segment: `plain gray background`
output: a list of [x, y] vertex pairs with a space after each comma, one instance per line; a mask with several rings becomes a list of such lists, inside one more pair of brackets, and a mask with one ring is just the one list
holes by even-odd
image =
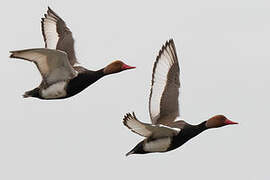
[[[269, 180], [269, 106], [270, 77], [269, 68], [270, 53], [269, 49], [270, 35], [270, 9], [269, 1], [230, 0], [224, 1], [211, 0], [147, 1], [127, 1], [123, 0], [105, 1], [49, 1], [16, 1], [10, 0], [1, 5], [1, 69], [0, 73], [1, 90], [0, 151], [0, 180], [22, 180], [97, 179], [192, 179], [224, 180], [231, 179]], [[122, 125], [122, 118], [125, 113], [135, 111], [139, 119], [149, 123], [148, 101], [153, 63], [160, 48], [169, 38], [174, 38], [180, 63], [182, 88], [180, 98], [181, 118], [192, 124], [197, 124], [216, 114], [225, 114], [229, 119], [239, 122], [239, 126], [232, 126], [206, 131], [176, 150], [161, 154], [135, 155], [128, 157], [123, 156], [142, 139]], [[93, 70], [99, 69], [118, 58], [130, 65], [137, 66], [137, 69], [124, 72], [106, 77], [74, 97], [65, 100], [45, 101], [32, 98], [23, 99], [21, 94], [39, 85], [41, 78], [34, 64], [22, 60], [9, 59], [9, 50], [44, 47], [40, 24], [40, 19], [46, 11], [48, 5], [65, 20], [73, 33], [78, 60], [86, 67]]]

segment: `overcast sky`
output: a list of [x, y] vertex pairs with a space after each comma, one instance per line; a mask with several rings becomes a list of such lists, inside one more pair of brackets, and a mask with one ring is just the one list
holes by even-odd
[[[1, 63], [0, 80], [1, 84], [0, 157], [0, 180], [52, 180], [127, 179], [189, 179], [226, 180], [230, 179], [269, 180], [270, 145], [269, 141], [270, 65], [270, 1], [233, 0], [221, 1], [213, 0], [143, 1], [139, 0], [133, 1], [120, 0], [108, 1], [101, 0], [97, 1], [40, 1], [36, 0], [22, 1], [8, 0], [1, 7]], [[128, 130], [122, 123], [122, 118], [125, 113], [134, 111], [141, 121], [150, 122], [148, 111], [148, 101], [152, 68], [156, 56], [163, 43], [171, 37], [175, 42], [181, 70], [181, 85], [180, 104], [181, 118], [192, 124], [197, 124], [216, 114], [225, 114], [229, 119], [241, 123], [236, 126], [229, 126], [204, 132], [176, 150], [169, 152], [125, 157], [125, 153], [135, 146], [142, 138]], [[9, 50], [44, 47], [40, 24], [40, 19], [46, 11], [48, 5], [65, 20], [68, 26], [73, 32], [78, 60], [86, 67], [92, 70], [98, 70], [117, 58], [130, 65], [135, 65], [137, 69], [123, 72], [105, 77], [79, 94], [66, 100], [44, 101], [32, 98], [23, 99], [22, 94], [38, 85], [42, 79], [34, 64], [16, 59], [9, 59]]]

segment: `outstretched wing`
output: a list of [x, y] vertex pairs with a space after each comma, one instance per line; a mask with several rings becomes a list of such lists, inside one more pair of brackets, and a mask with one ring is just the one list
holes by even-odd
[[177, 126], [176, 128], [178, 129], [173, 129], [172, 127], [168, 126], [157, 126], [150, 124], [140, 122], [135, 115], [134, 111], [132, 114], [128, 113], [124, 116], [123, 120], [123, 124], [134, 132], [142, 136], [150, 138], [150, 137], [156, 139], [154, 138], [171, 137], [178, 134], [180, 130]]
[[11, 58], [15, 58], [24, 59], [35, 63], [37, 66], [43, 78], [43, 81], [48, 85], [55, 83], [55, 82], [67, 80], [73, 78], [77, 76], [77, 72], [73, 69], [68, 60], [67, 55], [66, 53], [61, 51], [43, 48], [39, 48], [35, 49], [30, 49], [15, 51], [11, 51], [12, 54], [10, 56]]
[[53, 49], [61, 50], [67, 53], [70, 64], [73, 66], [77, 61], [75, 54], [74, 47], [74, 40], [72, 36], [72, 33], [68, 27], [67, 27], [65, 22], [64, 22], [49, 6], [46, 14], [44, 14], [45, 18], [42, 18], [41, 24], [42, 30], [42, 34], [44, 39], [45, 45], [46, 48]]
[[134, 112], [133, 111], [132, 115], [129, 113], [126, 114], [123, 119], [123, 124], [127, 127], [133, 132], [145, 137], [147, 137], [151, 136], [152, 132], [149, 128], [150, 125], [148, 124], [143, 123], [139, 121], [136, 117]]
[[165, 43], [160, 50], [153, 67], [152, 82], [150, 95], [149, 102], [149, 110], [152, 124], [167, 124], [174, 121], [179, 114], [179, 105], [178, 100], [180, 84], [179, 75], [180, 74], [178, 60], [175, 48], [175, 45], [172, 39]]

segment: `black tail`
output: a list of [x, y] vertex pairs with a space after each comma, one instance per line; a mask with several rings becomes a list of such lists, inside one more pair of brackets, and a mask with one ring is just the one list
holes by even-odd
[[24, 98], [33, 97], [40, 97], [39, 94], [39, 88], [35, 88], [35, 89], [25, 92], [23, 95]]
[[143, 154], [148, 153], [144, 151], [143, 148], [143, 142], [145, 141], [142, 141], [136, 145], [132, 150], [127, 153], [126, 152], [126, 156], [128, 156], [132, 154]]
[[127, 154], [126, 152], [126, 156], [128, 156], [135, 153], [134, 152], [132, 149], [131, 152], [130, 150]]

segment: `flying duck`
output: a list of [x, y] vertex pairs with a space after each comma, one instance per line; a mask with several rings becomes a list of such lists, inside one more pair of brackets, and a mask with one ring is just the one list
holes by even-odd
[[223, 115], [217, 115], [197, 125], [191, 125], [182, 120], [175, 120], [179, 115], [179, 105], [178, 100], [180, 84], [179, 75], [179, 65], [174, 42], [172, 39], [165, 43], [159, 53], [154, 64], [149, 102], [149, 111], [151, 120], [151, 124], [141, 122], [137, 118], [134, 112], [132, 114], [128, 113], [123, 117], [123, 124], [133, 132], [145, 137], [145, 139], [139, 143], [130, 151], [125, 155], [127, 156], [133, 154], [141, 154], [159, 152], [166, 152], [175, 149], [179, 147], [189, 140], [207, 129], [220, 127], [237, 123], [228, 119]]
[[72, 36], [72, 33], [63, 20], [49, 7], [41, 22], [42, 32], [45, 44], [45, 48], [28, 49], [15, 51], [10, 51], [10, 58], [17, 58], [26, 60], [35, 63], [42, 76], [42, 82], [38, 87], [32, 90], [25, 92], [23, 98], [32, 97], [43, 99], [61, 99], [70, 97], [80, 92], [101, 78], [107, 75], [120, 72], [126, 70], [136, 68], [125, 64], [118, 59], [100, 70], [93, 71], [77, 65], [78, 63], [74, 49], [74, 40]]

